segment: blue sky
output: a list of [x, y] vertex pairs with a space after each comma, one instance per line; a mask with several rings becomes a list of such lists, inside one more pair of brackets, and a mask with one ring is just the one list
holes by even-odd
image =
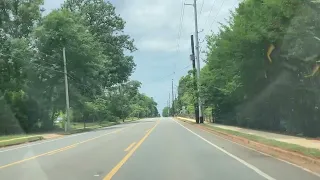
[[[137, 65], [136, 70], [130, 79], [139, 80], [142, 84], [141, 91], [149, 96], [154, 98], [158, 105], [159, 113], [166, 106], [169, 94], [171, 91], [171, 81], [173, 79], [176, 86], [181, 76], [186, 75], [191, 66], [191, 62], [189, 60], [189, 56], [191, 51], [190, 44], [190, 35], [194, 33], [194, 27], [193, 6], [184, 6], [183, 21], [181, 21], [182, 3], [192, 3], [194, 0], [111, 0], [110, 2], [115, 6], [118, 14], [127, 22], [125, 32], [135, 39], [135, 44], [139, 50], [132, 54]], [[219, 27], [218, 21], [222, 23], [226, 21], [230, 15], [230, 11], [237, 7], [239, 2], [238, 0], [198, 0], [199, 26], [199, 31], [203, 31], [199, 35], [200, 43], [202, 51], [206, 49], [206, 44], [204, 40], [205, 36], [213, 32], [217, 32]], [[53, 9], [58, 8], [64, 0], [45, 0], [44, 6], [48, 13]], [[205, 59], [205, 54], [201, 54], [201, 58]], [[201, 61], [201, 67], [205, 63]], [[179, 30], [181, 25], [181, 32]]]

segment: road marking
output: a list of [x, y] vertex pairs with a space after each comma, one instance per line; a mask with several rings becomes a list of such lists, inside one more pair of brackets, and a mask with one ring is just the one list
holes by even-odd
[[76, 147], [78, 145], [70, 145], [72, 146], [68, 146], [54, 151], [46, 155], [52, 155], [60, 152], [65, 151], [72, 148]]
[[88, 132], [84, 133], [71, 135], [65, 136], [67, 137], [62, 137], [50, 140], [46, 140], [36, 143], [31, 143], [26, 145], [18, 146], [13, 148], [7, 149], [0, 151], [0, 153], [10, 151], [19, 149], [27, 147], [29, 147], [37, 145], [44, 144], [50, 142], [52, 142], [65, 139], [78, 136], [83, 135], [88, 133], [90, 132]]
[[136, 145], [135, 147], [134, 145], [134, 148], [130, 150], [127, 154], [113, 169], [105, 176], [103, 180], [111, 180], [111, 179], [119, 170], [132, 155], [146, 139], [156, 127], [159, 123], [159, 121], [157, 121], [157, 122], [148, 132]]
[[[245, 148], [256, 152], [264, 155], [269, 157], [283, 162], [296, 167], [301, 169], [318, 177], [320, 177], [320, 174], [312, 171], [308, 169], [298, 165], [282, 159], [276, 157], [265, 153], [247, 146], [241, 144], [228, 139], [221, 136], [215, 135], [215, 137], [225, 140], [238, 145]], [[203, 131], [207, 133], [211, 133], [205, 130], [201, 129], [199, 130]]]
[[248, 163], [242, 159], [232, 154], [216, 145], [209, 141], [204, 138], [191, 130], [178, 122], [176, 120], [172, 120], [196, 136], [209, 144], [222, 152], [226, 154], [234, 159], [238, 161], [247, 167], [251, 169], [261, 176], [268, 180], [276, 180], [276, 179], [270, 176], [262, 171], [256, 167]]
[[147, 133], [151, 130], [149, 129], [145, 132]]
[[[290, 162], [276, 157], [265, 153], [258, 150], [241, 144], [226, 138], [221, 136], [215, 135], [215, 137], [228, 141], [232, 143], [240, 146], [245, 148], [256, 152], [262, 154], [266, 156], [280, 161], [284, 163], [286, 163], [302, 170], [312, 174], [318, 177], [320, 177], [320, 174], [301, 166]], [[189, 119], [185, 118], [178, 117], [178, 119], [184, 119], [191, 122]], [[211, 133], [205, 130], [200, 128], [201, 131], [208, 133]]]
[[0, 165], [0, 169], [6, 168], [14, 165], [18, 164], [35, 159], [46, 155], [49, 155], [66, 150], [67, 149], [71, 149], [73, 145], [74, 146], [75, 146], [94, 140], [100, 138], [107, 135], [119, 132], [123, 130], [125, 128], [120, 129], [112, 132], [111, 132], [95, 137], [87, 140], [76, 143], [73, 144], [65, 147], [54, 150], [41, 154], [28, 158], [18, 161], [1, 166]]
[[137, 142], [134, 142], [130, 144], [124, 151], [126, 151], [126, 152], [130, 150], [136, 143]]
[[[82, 133], [70, 135], [67, 135], [63, 137], [55, 138], [57, 139], [48, 140], [44, 140], [40, 142], [34, 143], [30, 143], [26, 145], [19, 145], [16, 147], [8, 149], [2, 150], [0, 150], [0, 153], [4, 152], [11, 151], [27, 147], [30, 147], [43, 144], [50, 142], [52, 142], [65, 139], [74, 137], [84, 135], [89, 133], [93, 133], [91, 132], [86, 132]], [[115, 126], [111, 126], [109, 127], [100, 128], [102, 129], [105, 130]], [[136, 125], [135, 123], [134, 125], [132, 125], [128, 126], [128, 127], [132, 127]], [[127, 127], [123, 127], [126, 128], [127, 128]]]

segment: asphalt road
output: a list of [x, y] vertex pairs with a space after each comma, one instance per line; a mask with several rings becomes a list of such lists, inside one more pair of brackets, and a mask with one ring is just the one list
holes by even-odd
[[203, 131], [189, 124], [169, 118], [159, 118], [155, 119], [146, 119], [134, 122], [110, 127], [91, 132], [69, 136], [53, 140], [37, 142], [23, 145], [0, 149], [0, 179], [17, 180], [74, 180], [99, 180], [103, 179], [128, 180], [134, 179], [139, 180], [205, 180], [209, 179], [226, 180], [261, 180], [265, 179], [274, 180], [311, 180], [320, 179], [320, 176], [293, 165], [262, 154]]

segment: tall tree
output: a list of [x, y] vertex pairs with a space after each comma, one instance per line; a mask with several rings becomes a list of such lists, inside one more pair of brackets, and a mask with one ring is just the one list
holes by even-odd
[[[264, 0], [260, 1], [248, 0], [241, 3], [232, 15], [228, 22], [220, 27], [220, 32], [207, 36], [208, 51], [206, 60], [207, 64], [201, 71], [201, 95], [206, 106], [213, 108], [215, 119], [223, 123], [268, 130], [285, 131], [293, 133], [302, 133], [309, 136], [315, 136], [320, 135], [318, 130], [320, 126], [319, 115], [319, 96], [316, 92], [319, 87], [319, 50], [320, 46], [319, 5], [318, 1], [282, 0]], [[179, 95], [181, 100], [185, 93]]]
[[96, 40], [100, 42], [101, 46], [103, 49], [103, 54], [109, 58], [112, 62], [105, 63], [104, 66], [109, 68], [99, 72], [107, 81], [101, 85], [106, 86], [111, 86], [115, 83], [121, 83], [127, 81], [129, 77], [135, 68], [135, 64], [132, 56], [128, 56], [123, 52], [127, 51], [132, 52], [136, 50], [135, 46], [133, 44], [133, 40], [129, 36], [124, 34], [123, 32], [125, 24], [124, 20], [116, 14], [114, 6], [109, 2], [102, 0], [68, 0], [64, 3], [63, 7], [73, 12], [78, 14], [83, 24], [88, 27], [90, 32], [94, 35]]

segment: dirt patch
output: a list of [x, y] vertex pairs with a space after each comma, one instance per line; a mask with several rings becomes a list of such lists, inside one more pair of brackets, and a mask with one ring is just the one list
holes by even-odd
[[316, 158], [312, 158], [298, 153], [289, 151], [275, 147], [256, 142], [245, 138], [229, 134], [222, 132], [220, 132], [205, 126], [188, 122], [183, 120], [185, 122], [189, 124], [191, 124], [198, 128], [202, 130], [219, 136], [237, 143], [256, 150], [274, 157], [284, 160], [305, 168], [313, 172], [320, 173], [320, 159]]
[[44, 134], [41, 136], [45, 139], [53, 139], [62, 137], [65, 135], [52, 133], [50, 134]]

